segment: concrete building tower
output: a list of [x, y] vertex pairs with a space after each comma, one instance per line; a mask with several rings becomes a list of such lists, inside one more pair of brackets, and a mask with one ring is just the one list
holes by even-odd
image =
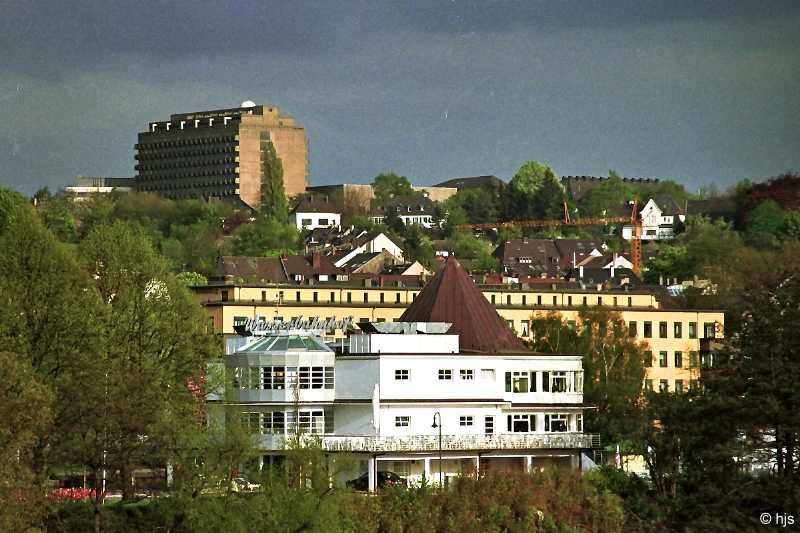
[[297, 124], [292, 117], [281, 114], [278, 107], [259, 105], [246, 100], [237, 108], [203, 111], [171, 115], [169, 120], [149, 123], [148, 130], [138, 134], [135, 183], [138, 191], [155, 193], [172, 198], [218, 198], [240, 200], [252, 208], [258, 208], [260, 204], [261, 154], [265, 142], [272, 142], [282, 162], [284, 174], [284, 186], [287, 198], [305, 192], [307, 184], [307, 140], [305, 129]]

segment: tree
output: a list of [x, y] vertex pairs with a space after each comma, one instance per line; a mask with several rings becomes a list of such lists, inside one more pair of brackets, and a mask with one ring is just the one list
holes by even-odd
[[388, 200], [394, 196], [414, 194], [415, 192], [410, 182], [405, 176], [401, 176], [392, 172], [378, 174], [374, 179], [372, 184], [373, 188], [373, 193], [378, 204], [385, 204]]
[[553, 213], [554, 195], [558, 196], [559, 206], [564, 193], [551, 167], [537, 161], [531, 160], [522, 165], [513, 178], [506, 189], [506, 218], [510, 220], [519, 220], [543, 218]]
[[50, 431], [52, 420], [52, 395], [48, 387], [41, 383], [25, 360], [16, 354], [2, 351], [0, 355], [0, 402], [0, 442], [0, 531], [26, 531], [36, 525], [43, 516], [46, 508], [41, 489], [37, 486], [30, 468], [29, 454], [33, 453], [42, 435]]
[[100, 345], [99, 356], [103, 363], [103, 375], [88, 376], [94, 381], [80, 397], [92, 413], [91, 419], [77, 425], [86, 427], [86, 431], [73, 431], [72, 438], [75, 452], [84, 454], [82, 464], [118, 470], [125, 500], [132, 496], [131, 475], [134, 467], [146, 464], [165, 464], [169, 459], [169, 450], [163, 446], [173, 431], [183, 431], [181, 424], [158, 424], [163, 417], [173, 414], [171, 420], [184, 420], [190, 425], [202, 399], [196, 393], [196, 385], [202, 383], [202, 371], [207, 361], [216, 356], [218, 348], [212, 335], [207, 332], [205, 315], [183, 284], [168, 272], [166, 263], [155, 251], [144, 233], [135, 226], [118, 222], [111, 225], [96, 227], [80, 245], [81, 257], [93, 280], [92, 287], [103, 304], [99, 318], [102, 335], [97, 341]]
[[233, 250], [236, 255], [255, 256], [271, 256], [296, 253], [301, 249], [300, 234], [294, 227], [270, 217], [265, 217], [253, 223], [242, 225], [233, 232]]
[[557, 312], [533, 316], [531, 320], [531, 345], [534, 350], [547, 353], [573, 353], [582, 355], [585, 377], [584, 402], [598, 408], [587, 413], [587, 426], [593, 430], [600, 432], [606, 442], [630, 443], [630, 436], [638, 431], [643, 421], [642, 412], [642, 386], [644, 378], [644, 352], [646, 344], [629, 337], [627, 326], [619, 313], [599, 308], [586, 308], [578, 312], [578, 323], [568, 323]]
[[284, 224], [288, 219], [288, 206], [284, 187], [282, 162], [278, 156], [273, 143], [267, 140], [261, 142], [261, 203], [260, 210], [265, 217], [274, 219]]
[[635, 195], [634, 189], [617, 174], [613, 171], [610, 171], [610, 177], [599, 185], [589, 190], [578, 202], [577, 206], [581, 217], [591, 217], [602, 216], [611, 212], [620, 207], [624, 207], [625, 203], [633, 199]]
[[785, 226], [786, 212], [772, 199], [763, 201], [748, 213], [746, 225], [744, 233], [745, 240], [751, 245], [757, 247], [767, 247], [779, 245], [778, 244]]

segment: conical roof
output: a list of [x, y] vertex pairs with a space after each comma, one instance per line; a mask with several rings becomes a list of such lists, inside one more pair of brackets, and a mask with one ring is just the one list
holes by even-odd
[[527, 348], [500, 316], [456, 259], [451, 257], [446, 260], [445, 264], [423, 289], [398, 320], [404, 322], [447, 322], [453, 324], [448, 333], [459, 334], [461, 350], [489, 353], [512, 352], [528, 352]]

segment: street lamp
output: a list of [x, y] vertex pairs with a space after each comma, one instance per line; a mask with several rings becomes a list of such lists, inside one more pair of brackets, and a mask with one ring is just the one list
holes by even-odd
[[[442, 479], [442, 426], [441, 415], [438, 411], [434, 413], [432, 428], [435, 429], [439, 428], [439, 486], [442, 487], [443, 486]], [[437, 426], [437, 415], [439, 421]]]

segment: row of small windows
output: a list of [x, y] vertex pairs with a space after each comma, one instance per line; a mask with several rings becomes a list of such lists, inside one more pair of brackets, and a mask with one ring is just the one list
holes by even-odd
[[[580, 305], [586, 306], [591, 305], [611, 305], [618, 307], [621, 303], [621, 298], [616, 296], [610, 297], [599, 296], [593, 297], [591, 303], [588, 296], [572, 298], [574, 297], [568, 294], [566, 304], [567, 306]], [[489, 294], [489, 298], [492, 304], [498, 304], [503, 303], [506, 305], [529, 305], [527, 295], [523, 294], [519, 299], [514, 298], [512, 294], [506, 294], [503, 302], [498, 294]], [[553, 295], [549, 303], [540, 295], [536, 295], [535, 304], [539, 306], [546, 305], [558, 306], [558, 296]], [[625, 304], [629, 307], [633, 307], [633, 297], [626, 297]], [[532, 298], [530, 305], [534, 305]]]
[[[688, 363], [689, 368], [707, 368], [713, 366], [714, 353], [710, 352], [704, 352], [690, 351]], [[684, 368], [685, 359], [682, 351], [673, 351], [672, 366], [676, 368]], [[668, 351], [658, 351], [658, 367], [663, 368], [668, 368], [670, 359]], [[646, 351], [644, 354], [644, 366], [650, 368], [654, 366], [653, 351]]]
[[[716, 322], [703, 322], [703, 338], [715, 338], [718, 326]], [[683, 338], [684, 332], [683, 322], [672, 322], [672, 338], [679, 339]], [[669, 338], [669, 332], [670, 330], [668, 321], [660, 321], [658, 324], [658, 338]], [[645, 338], [653, 338], [653, 323], [650, 321], [642, 321], [642, 336]], [[698, 322], [688, 322], [687, 332], [687, 338], [692, 339], [697, 339], [698, 333]], [[638, 337], [638, 325], [637, 321], [628, 321], [629, 337]]]
[[142, 170], [158, 170], [188, 168], [212, 166], [218, 166], [222, 167], [231, 165], [238, 166], [238, 162], [236, 161], [236, 157], [213, 157], [211, 158], [184, 158], [179, 160], [173, 159], [164, 162], [154, 163], [147, 161], [146, 164], [137, 164], [135, 167]]
[[305, 389], [334, 389], [334, 366], [303, 366], [299, 367], [281, 366], [266, 366], [262, 367], [238, 367], [233, 369], [233, 387], [245, 390], [270, 390]]
[[182, 137], [175, 140], [151, 142], [141, 142], [135, 145], [136, 150], [159, 150], [165, 148], [179, 147], [199, 145], [223, 143], [232, 143], [236, 141], [236, 135], [229, 135], [227, 136], [214, 136], [192, 137]]
[[179, 183], [166, 182], [168, 183], [159, 182], [148, 184], [137, 184], [138, 191], [159, 191], [199, 189], [204, 189], [203, 192], [208, 192], [205, 188], [216, 187], [222, 189], [235, 189], [236, 183], [236, 178], [229, 177], [225, 178], [221, 177], [213, 180], [204, 179], [206, 180], [186, 178], [185, 182]]
[[282, 435], [299, 433], [308, 434], [329, 434], [334, 432], [334, 421], [333, 410], [324, 409], [304, 410], [244, 412], [241, 413], [243, 426], [254, 434], [273, 434]]
[[[534, 371], [513, 371], [505, 372], [505, 391], [515, 393], [537, 392], [537, 391], [557, 393], [575, 392], [582, 393], [584, 376], [583, 371]], [[437, 376], [439, 381], [451, 381], [455, 379], [454, 369], [438, 369]], [[475, 369], [458, 369], [458, 379], [464, 381], [475, 381]], [[410, 369], [394, 369], [394, 381], [410, 381]], [[480, 369], [480, 376], [482, 381], [495, 381], [495, 369]]]
[[[685, 383], [683, 379], [674, 379], [674, 387], [670, 390], [670, 383], [668, 379], [658, 380], [658, 392], [664, 393], [671, 392], [678, 393], [678, 394], [686, 392]], [[698, 379], [690, 379], [688, 382], [688, 387], [690, 391], [696, 391], [701, 389], [701, 385]], [[654, 380], [650, 379], [646, 379], [644, 385], [645, 390], [648, 392], [654, 392]]]
[[[378, 293], [378, 302], [370, 298], [370, 292], [365, 291], [361, 293], [361, 300], [365, 303], [403, 303], [402, 292], [389, 293], [385, 292]], [[337, 301], [337, 291], [330, 291], [326, 293], [325, 291], [313, 291], [311, 295], [311, 303], [335, 303]], [[287, 301], [285, 291], [280, 291], [274, 296], [272, 300], [268, 298], [268, 291], [261, 290], [261, 302], [269, 302], [273, 301], [277, 304], [282, 304]], [[359, 301], [358, 296], [354, 297], [353, 291], [349, 291], [343, 294], [345, 303], [351, 303]], [[295, 291], [294, 296], [294, 302], [306, 302], [309, 300], [302, 300], [302, 291]], [[228, 291], [221, 291], [221, 301], [229, 301], [229, 296]], [[416, 298], [417, 292], [411, 294], [412, 301]]]
[[229, 169], [218, 169], [196, 170], [187, 172], [142, 171], [137, 176], [137, 181], [142, 182], [162, 182], [166, 180], [182, 180], [178, 183], [166, 185], [178, 185], [173, 188], [184, 188], [195, 182], [207, 182], [209, 178], [215, 178], [215, 181], [222, 180], [226, 183], [234, 183], [239, 176], [233, 167]]
[[161, 151], [150, 153], [139, 153], [135, 155], [135, 159], [142, 162], [150, 162], [162, 160], [193, 159], [205, 157], [209, 156], [215, 158], [219, 158], [221, 154], [231, 154], [238, 153], [234, 145], [200, 149], [188, 149], [177, 151]]
[[[573, 431], [578, 432], [583, 432], [583, 414], [547, 413], [542, 416], [532, 413], [506, 414], [506, 429], [508, 433], [529, 433], [538, 432], [561, 433]], [[408, 428], [411, 424], [411, 415], [399, 415], [394, 417], [394, 425], [398, 428]], [[495, 416], [484, 416], [484, 433], [488, 435], [494, 434], [495, 426]], [[475, 423], [475, 415], [459, 415], [458, 423], [459, 427], [473, 427]], [[541, 428], [536, 421], [541, 417]]]

